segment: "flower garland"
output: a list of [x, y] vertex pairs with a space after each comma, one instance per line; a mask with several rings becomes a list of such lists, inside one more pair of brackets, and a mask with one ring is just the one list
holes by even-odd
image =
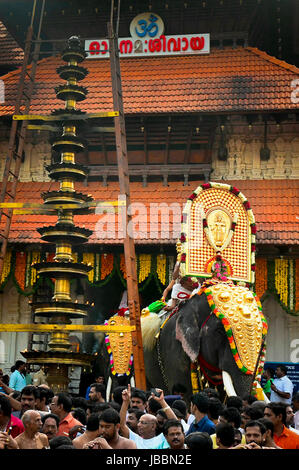
[[100, 279], [102, 280], [109, 276], [113, 270], [114, 264], [114, 257], [112, 253], [105, 253], [101, 255], [101, 274]]
[[259, 298], [261, 298], [263, 294], [267, 291], [268, 284], [267, 279], [267, 259], [265, 258], [257, 258], [256, 263], [256, 274], [255, 287], [255, 291]]
[[295, 311], [299, 311], [299, 259], [296, 259], [295, 268]]
[[140, 254], [139, 257], [139, 269], [138, 282], [141, 283], [148, 277], [151, 272], [151, 255], [149, 254]]
[[31, 273], [29, 283], [30, 286], [32, 286], [35, 284], [37, 277], [37, 272], [33, 265], [40, 262], [41, 257], [41, 253], [39, 252], [31, 252]]
[[288, 306], [288, 260], [282, 259], [276, 259], [275, 262], [275, 286], [278, 296], [279, 294], [280, 299], [284, 305]]
[[121, 253], [120, 256], [120, 262], [119, 267], [124, 279], [126, 280], [127, 279], [126, 268], [125, 261], [125, 257], [123, 253]]
[[7, 251], [4, 258], [3, 268], [1, 278], [0, 285], [2, 286], [7, 280], [11, 271], [12, 265], [11, 260], [12, 262], [12, 253], [11, 251]]
[[157, 266], [156, 270], [158, 278], [163, 285], [167, 284], [166, 283], [166, 268], [167, 258], [165, 254], [159, 254], [161, 255], [157, 255], [156, 260]]
[[23, 291], [25, 290], [25, 286], [26, 266], [26, 253], [24, 252], [16, 252], [15, 257], [15, 264], [14, 277], [17, 284], [19, 288]]
[[88, 280], [91, 284], [93, 282], [94, 278], [94, 254], [92, 253], [83, 253], [83, 257], [82, 259], [83, 263], [89, 266], [92, 266], [92, 268], [88, 273]]

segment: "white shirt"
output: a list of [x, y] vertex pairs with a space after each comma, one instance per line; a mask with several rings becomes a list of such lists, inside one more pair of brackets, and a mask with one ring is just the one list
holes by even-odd
[[163, 433], [160, 433], [160, 434], [149, 439], [145, 439], [131, 430], [130, 429], [129, 435], [129, 439], [133, 440], [136, 444], [137, 445], [137, 449], [154, 449], [161, 448], [162, 445], [164, 449], [169, 447], [169, 446]]
[[290, 379], [286, 376], [284, 376], [280, 378], [274, 378], [273, 383], [279, 391], [283, 392], [288, 393], [290, 394], [290, 398], [284, 398], [280, 397], [277, 393], [272, 390], [271, 389], [270, 401], [273, 402], [281, 402], [286, 404], [290, 404], [292, 403], [292, 399], [293, 389], [294, 388], [293, 384]]

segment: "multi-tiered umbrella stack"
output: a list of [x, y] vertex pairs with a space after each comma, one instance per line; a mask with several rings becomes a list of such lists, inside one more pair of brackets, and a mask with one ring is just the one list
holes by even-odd
[[[86, 167], [75, 162], [75, 155], [84, 149], [84, 140], [79, 136], [83, 120], [78, 118], [83, 112], [76, 109], [76, 103], [86, 98], [87, 90], [78, 84], [88, 73], [87, 69], [79, 65], [84, 59], [86, 54], [78, 38], [72, 36], [69, 40], [66, 48], [62, 54], [62, 58], [67, 64], [58, 68], [56, 73], [67, 82], [55, 88], [57, 98], [65, 101], [65, 109], [54, 111], [54, 114], [67, 116], [61, 120], [61, 133], [52, 140], [52, 149], [60, 154], [60, 162], [48, 165], [47, 170], [51, 179], [59, 182], [59, 190], [46, 192], [42, 194], [44, 205], [58, 205], [62, 208], [57, 209], [57, 223], [52, 226], [47, 226], [37, 229], [44, 241], [54, 244], [56, 248], [53, 260], [41, 262], [34, 265], [39, 277], [46, 277], [54, 280], [54, 295], [49, 302], [38, 302], [31, 303], [36, 317], [47, 317], [49, 324], [61, 325], [71, 324], [71, 319], [86, 317], [89, 303], [80, 303], [71, 297], [71, 279], [85, 279], [92, 267], [83, 263], [75, 262], [73, 255], [73, 246], [87, 242], [92, 231], [74, 225], [74, 216], [88, 212], [88, 203], [92, 201], [91, 196], [80, 193], [75, 190], [75, 183], [85, 179], [88, 171]], [[69, 331], [57, 328], [52, 332], [47, 351], [26, 351], [22, 352], [28, 363], [48, 365], [49, 370], [47, 380], [51, 388], [56, 392], [68, 389], [69, 379], [68, 368], [76, 366], [86, 367], [90, 366], [93, 356], [82, 353], [70, 351], [71, 345], [69, 338]]]

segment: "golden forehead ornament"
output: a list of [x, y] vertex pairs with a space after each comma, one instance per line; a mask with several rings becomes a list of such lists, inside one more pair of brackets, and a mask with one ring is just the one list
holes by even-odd
[[241, 362], [249, 370], [254, 371], [259, 354], [262, 341], [263, 326], [260, 312], [255, 298], [252, 292], [244, 286], [232, 286], [220, 283], [210, 287], [212, 294], [214, 303], [218, 311], [224, 315], [230, 325]]
[[[114, 370], [116, 374], [125, 374], [128, 370], [129, 364], [133, 349], [132, 348], [132, 341], [131, 332], [125, 332], [121, 333], [117, 332], [115, 333], [110, 333], [106, 336], [110, 339], [109, 340], [111, 352], [113, 356], [114, 366]], [[125, 316], [119, 316], [117, 315], [110, 318], [107, 323], [110, 326], [129, 326], [130, 322], [129, 318]]]

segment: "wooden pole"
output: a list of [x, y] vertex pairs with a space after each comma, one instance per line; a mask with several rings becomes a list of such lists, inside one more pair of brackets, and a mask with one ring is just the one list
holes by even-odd
[[131, 202], [130, 197], [129, 174], [127, 151], [125, 121], [123, 106], [121, 78], [118, 47], [118, 39], [114, 32], [112, 21], [108, 24], [108, 30], [110, 57], [112, 88], [114, 110], [120, 113], [114, 118], [115, 124], [116, 152], [117, 156], [120, 193], [126, 203], [123, 213], [124, 245], [124, 250], [127, 280], [128, 305], [130, 314], [130, 324], [136, 327], [132, 334], [132, 338], [134, 362], [134, 369], [136, 386], [146, 391], [146, 384], [141, 330], [139, 297], [136, 262], [135, 248], [133, 234], [130, 235], [127, 230], [130, 225], [131, 217], [129, 211]]

